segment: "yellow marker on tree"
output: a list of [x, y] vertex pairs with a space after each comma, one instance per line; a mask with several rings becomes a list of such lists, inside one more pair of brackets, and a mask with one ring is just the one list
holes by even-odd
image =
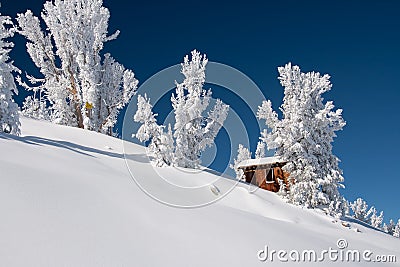
[[93, 104], [92, 104], [88, 102], [86, 102], [85, 106], [86, 110], [91, 110], [93, 108]]

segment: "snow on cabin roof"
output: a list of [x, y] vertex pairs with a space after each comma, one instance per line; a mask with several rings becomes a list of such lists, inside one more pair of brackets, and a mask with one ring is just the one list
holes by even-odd
[[282, 163], [286, 162], [279, 157], [265, 157], [263, 158], [251, 159], [245, 160], [241, 162], [238, 164], [238, 168], [242, 168], [251, 166], [260, 165], [268, 165], [276, 163]]

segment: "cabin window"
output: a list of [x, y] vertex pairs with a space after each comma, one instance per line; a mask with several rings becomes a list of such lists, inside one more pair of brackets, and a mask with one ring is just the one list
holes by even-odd
[[272, 167], [268, 172], [266, 177], [266, 181], [267, 183], [271, 183], [275, 181], [274, 178], [274, 172]]

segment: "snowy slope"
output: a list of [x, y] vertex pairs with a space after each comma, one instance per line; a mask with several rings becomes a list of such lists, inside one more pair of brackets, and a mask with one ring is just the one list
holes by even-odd
[[[348, 228], [317, 211], [305, 210], [285, 203], [273, 193], [261, 189], [250, 195], [245, 185], [239, 185], [223, 199], [211, 205], [193, 209], [183, 209], [167, 206], [151, 198], [142, 191], [131, 177], [124, 160], [122, 141], [103, 135], [74, 128], [59, 126], [22, 118], [22, 137], [0, 135], [0, 266], [226, 266], [307, 265], [311, 263], [282, 263], [277, 259], [262, 262], [257, 258], [258, 251], [268, 246], [269, 250], [316, 250], [318, 254], [325, 249], [338, 249], [336, 242], [343, 237], [349, 245], [346, 249], [369, 250], [375, 255], [395, 255], [398, 263], [381, 263], [381, 266], [400, 266], [400, 240], [353, 222]], [[173, 177], [177, 183], [194, 184], [219, 179], [206, 171], [195, 175], [188, 181], [188, 175], [172, 168], [158, 170], [164, 175]], [[332, 265], [365, 266], [366, 262], [333, 262], [326, 258], [322, 265]], [[138, 160], [136, 164], [144, 176], [154, 168], [145, 160]], [[132, 145], [137, 155], [144, 155], [144, 147]], [[231, 185], [233, 181], [223, 178], [220, 186]], [[368, 264], [372, 266], [380, 266], [376, 263]], [[321, 262], [310, 265], [320, 266]]]

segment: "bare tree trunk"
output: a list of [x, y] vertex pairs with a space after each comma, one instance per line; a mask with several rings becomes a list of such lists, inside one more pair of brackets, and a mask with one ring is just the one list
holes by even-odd
[[74, 109], [77, 120], [78, 126], [80, 128], [84, 128], [83, 122], [83, 118], [80, 105], [78, 101], [77, 102], [77, 98], [76, 100], [74, 95]]
[[72, 89], [70, 90], [73, 96], [73, 99], [72, 99], [74, 107], [74, 111], [77, 119], [77, 123], [79, 128], [84, 128], [83, 122], [83, 118], [82, 113], [81, 106], [79, 102], [78, 93], [76, 87], [75, 80], [73, 76], [72, 72], [68, 67], [68, 69], [70, 76], [71, 85]]

